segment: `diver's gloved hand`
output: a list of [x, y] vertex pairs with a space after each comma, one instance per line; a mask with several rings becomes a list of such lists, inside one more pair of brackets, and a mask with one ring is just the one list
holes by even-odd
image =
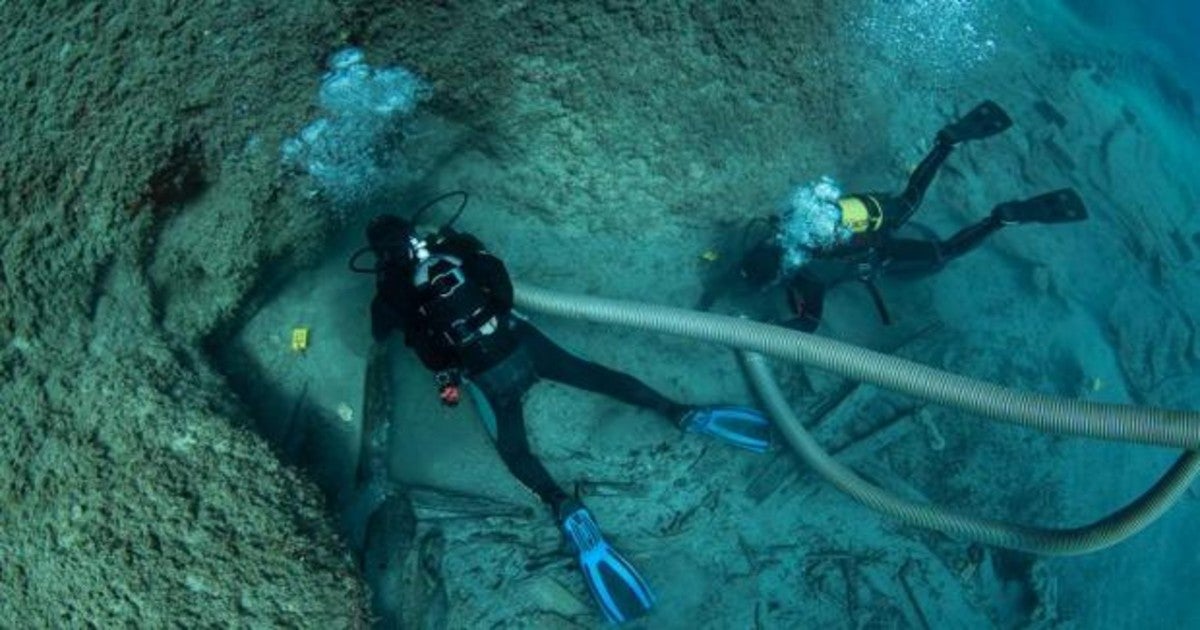
[[761, 289], [773, 284], [782, 276], [782, 260], [785, 250], [772, 238], [762, 241], [756, 245], [745, 254], [738, 268], [739, 275], [754, 288]]
[[654, 603], [654, 596], [646, 583], [629, 562], [612, 548], [602, 535], [591, 513], [578, 499], [567, 498], [556, 509], [560, 528], [573, 550], [577, 554], [580, 567], [592, 595], [609, 622], [617, 624], [643, 616], [650, 611]]
[[739, 448], [763, 454], [771, 448], [773, 432], [770, 422], [764, 414], [752, 408], [730, 405], [716, 405], [690, 409], [680, 420], [679, 425], [685, 432], [704, 434]]
[[457, 406], [461, 400], [461, 392], [462, 378], [458, 369], [448, 369], [440, 371], [435, 374], [435, 381], [438, 387], [439, 393], [439, 397], [443, 405], [450, 407]]

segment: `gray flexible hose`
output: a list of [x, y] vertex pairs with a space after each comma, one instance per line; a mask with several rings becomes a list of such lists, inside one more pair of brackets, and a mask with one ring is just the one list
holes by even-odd
[[1186, 451], [1150, 489], [1128, 505], [1098, 521], [1081, 527], [1060, 529], [1030, 527], [961, 514], [935, 505], [918, 503], [897, 497], [863, 479], [828, 455], [805, 429], [790, 407], [761, 355], [742, 352], [742, 358], [754, 386], [780, 431], [802, 460], [833, 485], [870, 508], [910, 524], [968, 538], [985, 544], [1049, 555], [1074, 555], [1095, 551], [1114, 545], [1147, 527], [1173, 506], [1200, 472], [1200, 453]]
[[744, 350], [742, 356], [753, 383], [772, 417], [797, 454], [832, 484], [871, 508], [914, 525], [1002, 547], [1052, 555], [1082, 554], [1111, 546], [1147, 527], [1177, 501], [1200, 472], [1200, 452], [1185, 452], [1151, 488], [1125, 507], [1087, 526], [1064, 529], [1037, 528], [959, 514], [940, 507], [901, 499], [869, 483], [825, 453], [795, 416], [762, 358], [761, 353], [820, 368], [973, 413], [1048, 431], [1169, 446], [1195, 447], [1200, 438], [1199, 414], [1088, 403], [1014, 391], [843, 343], [751, 321], [666, 307], [563, 294], [522, 285], [517, 287], [516, 300], [520, 307], [546, 314], [633, 327], [708, 341]]
[[845, 377], [995, 420], [1014, 423], [1047, 432], [1194, 450], [1200, 448], [1200, 413], [1074, 400], [1030, 392], [1021, 392], [838, 341], [770, 325], [732, 317], [663, 306], [560, 293], [521, 284], [517, 286], [516, 301], [520, 308], [551, 315], [630, 327], [696, 339], [761, 354], [833, 372]]

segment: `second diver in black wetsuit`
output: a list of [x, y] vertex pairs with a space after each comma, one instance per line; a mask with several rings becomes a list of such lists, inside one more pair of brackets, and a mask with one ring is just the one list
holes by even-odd
[[[1058, 223], [1085, 220], [1088, 214], [1078, 194], [1073, 189], [1061, 189], [1023, 201], [1006, 202], [995, 206], [989, 216], [947, 238], [897, 238], [896, 231], [914, 215], [937, 171], [956, 146], [964, 142], [993, 136], [1009, 128], [1013, 122], [1000, 106], [986, 100], [961, 119], [939, 130], [933, 147], [912, 174], [905, 189], [898, 195], [869, 193], [840, 196], [828, 181], [823, 188], [835, 194], [823, 194], [819, 184], [782, 214], [766, 219], [772, 233], [744, 252], [736, 272], [752, 286], [760, 289], [782, 283], [793, 315], [784, 325], [811, 333], [820, 325], [826, 289], [853, 279], [865, 283], [885, 325], [891, 320], [874, 280], [881, 275], [920, 275], [938, 271], [948, 262], [976, 248], [983, 240], [1005, 226], [1027, 223]], [[721, 293], [728, 290], [731, 278], [723, 277], [708, 286], [698, 305], [703, 311], [709, 309]]]
[[753, 409], [726, 405], [697, 407], [673, 401], [633, 377], [576, 356], [558, 346], [525, 319], [513, 313], [513, 287], [504, 264], [475, 237], [446, 227], [432, 234], [420, 236], [410, 221], [390, 214], [374, 218], [367, 228], [368, 249], [375, 257], [374, 267], [358, 268], [353, 258], [351, 268], [376, 274], [376, 293], [371, 306], [372, 334], [378, 343], [395, 330], [402, 332], [405, 342], [436, 377], [443, 403], [457, 403], [457, 386], [464, 382], [472, 386], [484, 420], [507, 469], [549, 507], [576, 552], [591, 593], [610, 622], [621, 622], [648, 612], [654, 597], [632, 566], [606, 543], [589, 510], [559, 485], [530, 450], [523, 412], [523, 398], [534, 383], [544, 378], [605, 395], [653, 411], [685, 431], [705, 434], [745, 449], [763, 453], [771, 444], [771, 428], [765, 417]]

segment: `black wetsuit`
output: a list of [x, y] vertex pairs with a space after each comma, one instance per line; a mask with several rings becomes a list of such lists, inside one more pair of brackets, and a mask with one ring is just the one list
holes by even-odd
[[523, 397], [540, 377], [601, 394], [657, 412], [672, 421], [678, 421], [690, 407], [674, 402], [633, 377], [575, 356], [558, 346], [527, 321], [513, 314], [513, 287], [503, 263], [488, 252], [474, 236], [447, 230], [427, 247], [431, 257], [448, 256], [460, 261], [465, 283], [453, 292], [453, 303], [435, 292], [416, 288], [414, 264], [398, 265], [380, 271], [372, 307], [372, 329], [375, 340], [383, 340], [394, 328], [403, 331], [406, 344], [413, 348], [426, 367], [435, 372], [458, 370], [475, 385], [486, 400], [495, 419], [494, 438], [502, 460], [515, 477], [555, 510], [569, 495], [554, 480], [530, 450], [523, 413]]
[[[939, 141], [912, 174], [904, 191], [897, 195], [872, 193], [856, 194], [846, 197], [861, 203], [879, 224], [879, 229], [855, 234], [850, 242], [833, 249], [818, 252], [798, 270], [782, 280], [794, 318], [784, 324], [808, 332], [814, 331], [819, 325], [823, 310], [824, 296], [827, 289], [850, 280], [862, 281], [868, 287], [885, 323], [889, 321], [882, 299], [874, 285], [875, 278], [884, 273], [896, 275], [921, 275], [939, 270], [949, 261], [974, 249], [988, 236], [1004, 225], [992, 216], [961, 230], [945, 241], [934, 238], [896, 238], [895, 232], [908, 221], [919, 206], [938, 169], [952, 151], [953, 145]], [[740, 266], [741, 276], [764, 284], [780, 277], [783, 250], [773, 236], [760, 242], [745, 255]], [[709, 290], [701, 300], [700, 307], [706, 309], [715, 301], [716, 291]]]

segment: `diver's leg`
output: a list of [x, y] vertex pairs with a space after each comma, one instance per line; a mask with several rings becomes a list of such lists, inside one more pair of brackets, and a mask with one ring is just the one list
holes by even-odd
[[882, 249], [881, 254], [885, 261], [883, 269], [886, 274], [891, 275], [916, 276], [925, 275], [940, 270], [944, 263], [945, 258], [941, 250], [941, 245], [938, 241], [921, 239], [892, 239], [886, 243]]
[[1012, 121], [1003, 108], [991, 101], [983, 101], [961, 118], [948, 124], [937, 133], [934, 146], [914, 171], [910, 177], [907, 187], [898, 199], [907, 205], [907, 211], [902, 220], [892, 223], [896, 225], [901, 224], [916, 210], [939, 168], [957, 144], [968, 141], [983, 139], [1000, 133], [1012, 126]]
[[942, 241], [919, 239], [892, 239], [885, 247], [883, 253], [887, 260], [885, 267], [887, 273], [891, 275], [923, 275], [938, 271], [948, 262], [976, 248], [989, 236], [1003, 227], [1003, 223], [994, 217], [989, 217], [977, 223], [962, 229], [948, 239]]
[[705, 434], [738, 447], [761, 453], [769, 449], [773, 441], [773, 434], [769, 420], [759, 411], [744, 407], [729, 405], [691, 406], [672, 401], [632, 376], [576, 357], [555, 344], [533, 326], [521, 321], [523, 328], [520, 333], [540, 376], [582, 389], [606, 395], [629, 404], [656, 411], [682, 431]]
[[571, 386], [605, 395], [629, 404], [655, 411], [676, 423], [690, 407], [673, 401], [634, 377], [576, 356], [557, 345], [528, 322], [517, 320], [517, 331], [530, 355], [539, 376]]
[[943, 262], [951, 260], [971, 251], [977, 247], [988, 237], [1005, 226], [1027, 223], [1045, 223], [1049, 224], [1082, 221], [1088, 217], [1088, 212], [1077, 192], [1072, 189], [1062, 189], [1040, 195], [1030, 199], [1003, 203], [996, 206], [988, 217], [975, 224], [964, 228], [948, 239], [939, 243]]
[[523, 411], [523, 399], [528, 390], [537, 380], [533, 365], [524, 348], [518, 347], [509, 357], [491, 368], [469, 378], [469, 386], [484, 425], [496, 445], [502, 460], [511, 473], [524, 485], [530, 489], [555, 511], [569, 496], [552, 478], [542, 465], [531, 453], [528, 442]]
[[1003, 222], [993, 215], [975, 224], [966, 227], [941, 243], [940, 248], [944, 263], [971, 251], [977, 247], [988, 237], [1003, 227]]
[[485, 411], [493, 417], [494, 437], [500, 457], [511, 473], [549, 507], [566, 539], [575, 549], [583, 576], [603, 614], [615, 624], [644, 615], [653, 607], [654, 597], [648, 586], [628, 561], [611, 547], [601, 533], [591, 512], [578, 500], [556, 483], [542, 464], [532, 453], [528, 442], [523, 411], [522, 398], [530, 382], [526, 359], [517, 355], [509, 365], [502, 364], [474, 377], [472, 381], [488, 407]]
[[569, 494], [558, 485], [541, 463], [531, 452], [528, 441], [521, 399], [510, 392], [493, 392], [483, 382], [480, 386], [494, 416], [495, 428], [495, 441], [499, 455], [507, 468], [521, 483], [531, 490], [556, 513], [563, 502], [570, 498]]
[[928, 188], [932, 182], [938, 170], [953, 150], [953, 144], [944, 141], [939, 138], [929, 152], [912, 173], [905, 189], [899, 196], [899, 200], [907, 206], [907, 213], [897, 224], [902, 223], [918, 208]]

